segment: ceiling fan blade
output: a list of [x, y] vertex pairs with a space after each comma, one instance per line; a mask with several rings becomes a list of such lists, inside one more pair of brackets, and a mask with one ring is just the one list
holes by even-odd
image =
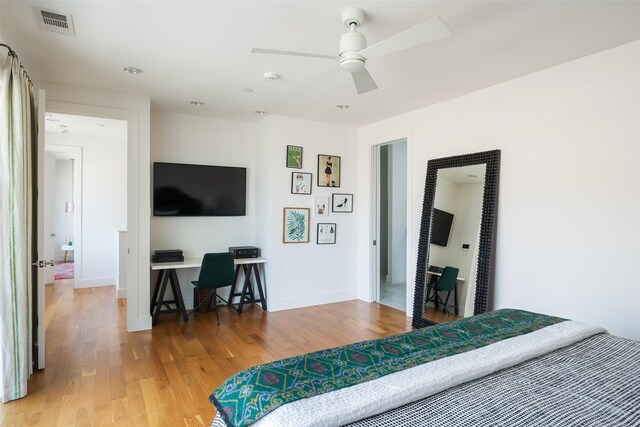
[[318, 54], [300, 52], [296, 52], [280, 50], [268, 49], [256, 48], [252, 48], [251, 53], [273, 54], [280, 55], [298, 56], [328, 59], [332, 59], [334, 60], [338, 58], [338, 55], [334, 56]]
[[444, 22], [438, 17], [436, 17], [388, 38], [364, 49], [358, 53], [366, 59], [377, 57], [391, 53], [403, 50], [453, 35]]
[[376, 89], [378, 88], [376, 84], [372, 78], [369, 72], [365, 68], [365, 70], [359, 72], [355, 72], [351, 73], [355, 84], [356, 90], [359, 95]]

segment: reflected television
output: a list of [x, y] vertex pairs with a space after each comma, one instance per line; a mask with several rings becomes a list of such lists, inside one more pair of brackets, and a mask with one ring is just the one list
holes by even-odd
[[153, 216], [246, 216], [246, 168], [205, 165], [184, 164], [155, 162], [153, 170]]
[[446, 247], [447, 246], [449, 237], [454, 215], [450, 213], [434, 208], [433, 212], [432, 227], [431, 238], [430, 243], [433, 244]]

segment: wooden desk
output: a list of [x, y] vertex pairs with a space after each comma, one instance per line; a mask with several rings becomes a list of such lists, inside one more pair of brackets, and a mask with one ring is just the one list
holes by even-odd
[[[160, 314], [181, 313], [184, 321], [188, 322], [188, 315], [184, 303], [176, 270], [187, 268], [201, 268], [202, 258], [185, 258], [184, 262], [173, 262], [151, 263], [151, 270], [158, 270], [159, 272], [150, 306], [150, 313], [152, 317], [152, 324], [156, 324]], [[258, 266], [267, 262], [268, 258], [254, 258], [235, 259], [234, 263], [236, 267], [234, 282], [231, 287], [230, 294], [228, 300], [230, 306], [240, 314], [244, 303], [261, 303], [262, 309], [267, 311], [267, 302], [266, 289], [263, 288]], [[241, 268], [245, 276], [241, 292], [235, 291]], [[165, 300], [164, 297], [168, 283], [170, 285], [174, 296], [174, 300]], [[256, 299], [252, 284], [251, 277], [253, 271], [260, 298]], [[240, 295], [240, 301], [232, 304], [232, 299]], [[170, 304], [176, 305], [174, 309]], [[237, 309], [232, 305], [238, 305]]]

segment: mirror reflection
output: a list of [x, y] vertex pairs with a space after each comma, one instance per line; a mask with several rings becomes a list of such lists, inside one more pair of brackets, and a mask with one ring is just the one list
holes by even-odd
[[486, 312], [489, 307], [489, 293], [492, 275], [500, 164], [500, 149], [428, 160], [417, 256], [412, 325], [417, 328]]
[[481, 221], [486, 170], [486, 163], [459, 167], [443, 168], [438, 170], [432, 216], [429, 245], [429, 261], [424, 284], [424, 318], [429, 321], [438, 323], [474, 315], [475, 292]]

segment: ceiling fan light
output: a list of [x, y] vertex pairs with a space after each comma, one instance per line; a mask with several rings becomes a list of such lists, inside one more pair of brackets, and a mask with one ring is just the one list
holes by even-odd
[[364, 60], [359, 58], [346, 58], [342, 59], [340, 65], [343, 70], [350, 72], [359, 72], [364, 70], [366, 65]]

